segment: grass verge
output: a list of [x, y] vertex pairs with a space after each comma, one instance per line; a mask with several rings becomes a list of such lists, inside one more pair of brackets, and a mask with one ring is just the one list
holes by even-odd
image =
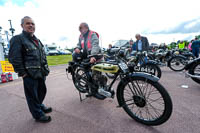
[[[69, 61], [72, 61], [72, 55], [56, 55], [54, 56], [47, 56], [48, 65], [50, 66], [57, 65], [67, 64]], [[5, 61], [8, 61], [8, 58], [5, 58]]]
[[50, 66], [55, 65], [59, 65], [66, 64], [70, 61], [72, 61], [72, 55], [58, 55], [54, 56], [47, 56], [48, 65]]

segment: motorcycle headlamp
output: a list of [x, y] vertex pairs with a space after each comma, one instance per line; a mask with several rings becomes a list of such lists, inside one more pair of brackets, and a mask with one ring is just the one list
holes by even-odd
[[177, 51], [175, 52], [173, 53], [177, 55], [179, 54], [179, 51]]

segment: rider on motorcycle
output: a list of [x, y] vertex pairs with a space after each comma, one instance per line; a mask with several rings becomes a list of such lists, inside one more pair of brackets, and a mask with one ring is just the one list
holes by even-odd
[[[79, 27], [79, 32], [80, 30], [81, 34], [79, 38], [79, 41], [76, 48], [75, 48], [73, 56], [73, 60], [76, 61], [77, 59], [77, 57], [81, 57], [82, 59], [86, 59], [88, 55], [96, 55], [100, 53], [101, 51], [99, 44], [99, 35], [95, 32], [90, 30], [88, 24], [86, 23], [81, 23]], [[90, 63], [93, 63], [97, 61], [98, 59], [94, 58], [96, 57], [91, 57], [90, 59]]]
[[[79, 27], [79, 32], [80, 30], [81, 34], [79, 38], [79, 41], [76, 48], [75, 47], [73, 55], [73, 59], [76, 63], [76, 61], [82, 61], [82, 59], [87, 59], [88, 57], [88, 55], [96, 55], [101, 53], [101, 50], [99, 44], [99, 37], [98, 33], [95, 32], [90, 30], [88, 24], [86, 23], [81, 23]], [[98, 88], [97, 93], [91, 94], [92, 95], [93, 95], [99, 99], [103, 99], [106, 97], [102, 95], [103, 92], [103, 94], [107, 93], [106, 94], [110, 93], [105, 90], [103, 89], [105, 88]], [[104, 78], [101, 74], [101, 73], [97, 71], [93, 71], [92, 73], [93, 77], [97, 77], [93, 79], [96, 81], [101, 80], [102, 76]], [[100, 60], [104, 56], [95, 56], [90, 58], [90, 63], [94, 63]], [[79, 57], [80, 59], [80, 60], [78, 59]]]

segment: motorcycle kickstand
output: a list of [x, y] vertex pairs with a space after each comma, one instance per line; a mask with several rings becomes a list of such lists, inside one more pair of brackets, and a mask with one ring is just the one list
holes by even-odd
[[80, 103], [81, 102], [83, 101], [81, 93], [79, 92]]
[[82, 95], [79, 91], [79, 95], [80, 101], [81, 102], [85, 101], [88, 97], [87, 96], [84, 98], [82, 98]]

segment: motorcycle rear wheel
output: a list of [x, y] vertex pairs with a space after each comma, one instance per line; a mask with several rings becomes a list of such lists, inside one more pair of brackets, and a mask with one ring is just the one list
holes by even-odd
[[160, 79], [162, 75], [162, 72], [159, 66], [155, 64], [151, 63], [146, 63], [148, 64], [143, 64], [140, 69], [141, 69], [141, 72], [143, 68], [144, 70], [147, 69], [147, 72], [145, 73], [148, 73], [157, 77]]
[[79, 92], [83, 93], [87, 93], [88, 91], [87, 92], [88, 87], [87, 89], [87, 84], [86, 79], [87, 81], [87, 76], [84, 70], [78, 67], [76, 68], [75, 69], [74, 75], [72, 75], [72, 78], [74, 85]]

